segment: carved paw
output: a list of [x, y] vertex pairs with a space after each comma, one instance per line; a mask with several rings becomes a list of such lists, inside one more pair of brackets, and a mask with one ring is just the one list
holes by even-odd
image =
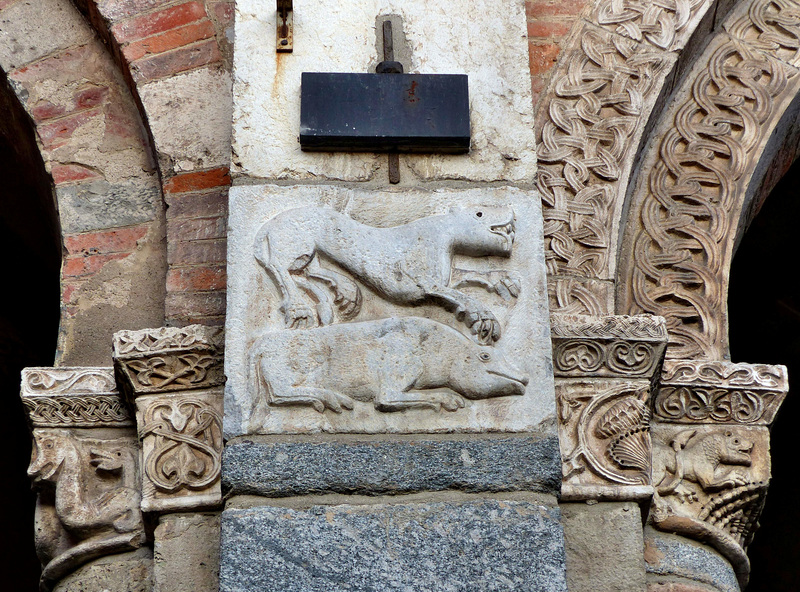
[[345, 409], [351, 410], [355, 406], [351, 398], [331, 390], [306, 387], [299, 387], [290, 390], [288, 393], [280, 394], [276, 394], [270, 402], [274, 405], [284, 406], [285, 405], [309, 405], [322, 414], [327, 408], [336, 413], [341, 413]]
[[456, 411], [461, 408], [464, 408], [465, 404], [464, 398], [457, 394], [453, 393], [437, 393], [433, 396], [436, 403], [437, 401], [439, 406], [438, 411], [444, 410], [451, 412]]
[[338, 284], [335, 290], [335, 295], [334, 302], [337, 306], [342, 317], [347, 320], [357, 315], [360, 310], [362, 302], [362, 296], [360, 291], [356, 285], [342, 282]]
[[465, 324], [469, 327], [472, 334], [476, 336], [477, 342], [482, 345], [490, 345], [499, 339], [501, 334], [501, 329], [499, 323], [492, 313], [484, 309], [479, 310], [467, 311], [464, 317]]
[[289, 305], [284, 308], [285, 321], [287, 326], [294, 329], [305, 329], [317, 326], [317, 316], [316, 311], [312, 307], [305, 305]]

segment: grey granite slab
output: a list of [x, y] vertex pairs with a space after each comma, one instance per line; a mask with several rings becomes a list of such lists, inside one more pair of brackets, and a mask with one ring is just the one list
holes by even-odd
[[247, 509], [229, 509], [222, 514], [221, 592], [468, 592], [509, 591], [566, 592], [564, 544], [558, 509], [524, 501], [481, 500], [473, 502], [443, 503], [316, 506], [303, 510], [266, 506]]
[[261, 442], [241, 441], [226, 447], [223, 459], [223, 486], [235, 495], [247, 494], [269, 496], [305, 495], [312, 493], [337, 493], [369, 495], [451, 490], [474, 492], [523, 490], [557, 494], [562, 480], [557, 436], [542, 438], [528, 437], [464, 440], [375, 441], [349, 442]]

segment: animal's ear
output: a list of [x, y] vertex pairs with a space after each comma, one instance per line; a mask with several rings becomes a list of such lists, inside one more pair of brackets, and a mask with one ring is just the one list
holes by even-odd
[[686, 430], [679, 433], [673, 438], [672, 443], [672, 447], [677, 450], [678, 448], [682, 449], [685, 448], [688, 443], [696, 434], [698, 430]]

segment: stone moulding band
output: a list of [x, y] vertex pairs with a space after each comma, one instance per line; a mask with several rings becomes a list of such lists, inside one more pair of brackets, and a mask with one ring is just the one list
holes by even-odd
[[23, 370], [20, 396], [27, 413], [31, 427], [129, 427], [135, 425], [131, 414], [127, 408], [122, 397], [116, 390], [112, 368], [27, 368]]
[[661, 382], [654, 404], [654, 410], [657, 420], [661, 422], [692, 423], [728, 423], [770, 426], [788, 391], [787, 372], [785, 366], [780, 366], [719, 362], [703, 362], [687, 360], [667, 360], [664, 365]]

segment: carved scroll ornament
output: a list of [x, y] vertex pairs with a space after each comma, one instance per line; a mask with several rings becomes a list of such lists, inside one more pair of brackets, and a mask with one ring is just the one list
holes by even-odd
[[169, 494], [182, 489], [197, 490], [206, 489], [219, 479], [221, 464], [222, 434], [222, 415], [204, 400], [197, 397], [183, 397], [166, 400], [158, 400], [146, 407], [140, 431], [142, 438], [154, 437], [152, 447], [146, 455], [144, 467], [146, 476], [156, 489]]
[[121, 377], [121, 383], [130, 396], [143, 393], [169, 392], [178, 390], [206, 388], [224, 384], [222, 362], [223, 336], [222, 329], [196, 325], [180, 328], [161, 328], [136, 331], [121, 331], [114, 334], [114, 358], [117, 371]]
[[553, 314], [551, 318], [551, 332], [553, 343], [553, 362], [556, 376], [574, 376], [643, 377], [652, 378], [662, 359], [667, 338], [664, 320], [653, 316], [630, 317], [609, 315], [597, 317]]
[[557, 402], [560, 428], [559, 433], [563, 464], [562, 496], [566, 499], [585, 499], [597, 497], [609, 499], [634, 499], [648, 497], [651, 493], [650, 483], [651, 447], [649, 431], [651, 415], [648, 402], [650, 385], [645, 381], [621, 382], [604, 380], [592, 381], [561, 380], [557, 384]]
[[785, 366], [741, 364], [722, 362], [706, 362], [683, 360], [670, 360], [665, 363], [661, 383], [654, 405], [656, 415], [660, 421], [687, 423], [728, 423], [770, 425], [788, 391], [788, 383]]

